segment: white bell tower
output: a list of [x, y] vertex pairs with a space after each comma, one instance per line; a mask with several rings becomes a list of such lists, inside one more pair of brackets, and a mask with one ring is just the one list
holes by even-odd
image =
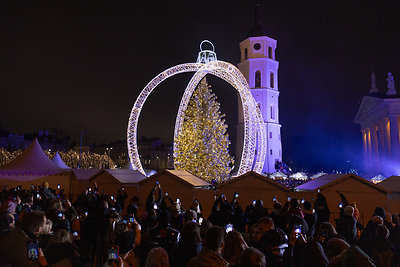
[[[238, 67], [247, 80], [252, 94], [261, 111], [267, 135], [267, 152], [264, 167], [262, 173], [271, 173], [275, 172], [275, 163], [282, 160], [281, 127], [279, 123], [279, 110], [278, 101], [279, 97], [278, 82], [278, 71], [279, 63], [275, 58], [275, 52], [277, 45], [277, 40], [267, 37], [263, 29], [258, 4], [255, 11], [255, 24], [245, 40], [240, 43], [241, 60]], [[243, 113], [239, 107], [238, 115], [239, 114], [237, 130], [237, 136], [236, 153], [237, 157], [236, 161], [240, 160], [241, 150], [243, 143]], [[239, 97], [239, 106], [241, 104]]]

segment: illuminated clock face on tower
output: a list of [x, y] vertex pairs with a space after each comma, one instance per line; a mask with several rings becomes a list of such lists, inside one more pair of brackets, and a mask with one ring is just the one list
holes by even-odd
[[260, 43], [255, 43], [253, 47], [254, 47], [255, 50], [259, 50], [261, 47]]

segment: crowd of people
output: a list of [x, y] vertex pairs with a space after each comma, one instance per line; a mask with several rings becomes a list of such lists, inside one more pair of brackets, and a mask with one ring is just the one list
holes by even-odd
[[258, 199], [243, 206], [240, 200], [240, 191], [231, 196], [216, 193], [210, 216], [203, 216], [201, 203], [196, 199], [191, 203], [181, 203], [180, 198], [172, 199], [157, 181], [145, 200], [141, 200], [136, 196], [128, 196], [123, 187], [114, 195], [109, 195], [95, 185], [84, 190], [72, 204], [60, 186], [53, 190], [45, 181], [41, 186], [32, 185], [28, 190], [19, 187], [9, 189], [5, 188], [0, 193], [0, 266], [184, 266], [234, 266], [238, 267], [255, 266], [399, 266], [400, 230], [398, 214], [389, 214], [382, 208], [376, 206], [374, 215], [366, 225], [362, 225], [356, 203], [349, 203], [344, 195], [339, 192], [341, 198], [339, 219], [332, 225], [330, 221], [331, 213], [323, 194], [318, 192], [312, 202], [293, 198], [280, 202], [274, 197], [272, 211], [265, 208], [262, 200]]

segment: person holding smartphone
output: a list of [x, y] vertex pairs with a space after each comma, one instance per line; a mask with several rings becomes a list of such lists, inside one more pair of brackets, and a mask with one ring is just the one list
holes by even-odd
[[111, 195], [108, 203], [110, 209], [114, 208], [116, 212], [118, 212], [120, 215], [122, 211], [122, 208], [118, 202], [117, 201], [115, 196], [113, 195]]
[[[108, 249], [108, 253], [107, 257], [112, 259], [113, 262], [117, 262], [117, 266], [136, 266], [136, 260], [135, 255], [133, 250], [135, 247], [135, 233], [131, 231], [126, 231], [119, 233], [116, 239], [116, 246], [113, 246]], [[110, 263], [110, 259], [108, 262], [108, 266], [116, 266]], [[116, 251], [119, 254], [115, 255]]]
[[8, 264], [12, 266], [45, 266], [47, 263], [42, 250], [39, 246], [38, 239], [41, 234], [46, 222], [46, 217], [44, 213], [40, 211], [33, 211], [24, 214], [21, 227], [18, 227], [14, 229], [0, 240], [0, 263], [5, 265]]
[[[154, 187], [153, 187], [146, 200], [146, 211], [151, 214], [153, 213], [155, 209], [154, 208], [156, 204], [157, 208], [160, 206], [163, 198], [162, 190], [159, 181], [156, 181], [156, 183]], [[158, 196], [156, 199], [156, 191], [158, 188]]]

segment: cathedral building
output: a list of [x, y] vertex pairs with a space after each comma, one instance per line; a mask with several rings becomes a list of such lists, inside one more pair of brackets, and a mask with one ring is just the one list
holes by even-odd
[[400, 113], [400, 96], [396, 91], [392, 74], [388, 72], [387, 83], [388, 89], [384, 93], [379, 91], [376, 85], [376, 80], [374, 72], [371, 76], [371, 88], [368, 95], [364, 96], [361, 103], [354, 121], [360, 125], [363, 145], [363, 158], [365, 170], [369, 175], [375, 175], [379, 173], [387, 175], [400, 175], [400, 137], [399, 133]]

